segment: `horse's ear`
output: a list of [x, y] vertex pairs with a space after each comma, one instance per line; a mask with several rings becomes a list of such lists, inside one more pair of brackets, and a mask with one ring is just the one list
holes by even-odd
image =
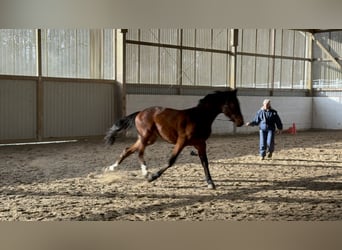
[[236, 96], [238, 89], [234, 89], [233, 92]]

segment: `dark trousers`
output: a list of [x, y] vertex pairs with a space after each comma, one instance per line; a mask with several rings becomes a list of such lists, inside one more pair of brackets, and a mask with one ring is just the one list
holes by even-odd
[[274, 150], [274, 145], [275, 131], [273, 130], [259, 130], [260, 135], [259, 148], [260, 156], [266, 156], [266, 153], [267, 151], [272, 153]]

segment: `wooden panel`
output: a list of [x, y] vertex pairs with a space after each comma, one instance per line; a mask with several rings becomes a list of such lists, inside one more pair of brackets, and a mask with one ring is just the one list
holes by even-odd
[[106, 130], [111, 126], [114, 120], [115, 113], [114, 102], [114, 84], [85, 83], [81, 82], [77, 83], [73, 82], [54, 82], [50, 81], [44, 83], [44, 138], [92, 136], [105, 134]]
[[36, 123], [37, 118], [36, 113], [36, 80], [11, 80], [1, 79], [0, 82], [0, 141], [12, 140], [35, 139], [36, 135]]

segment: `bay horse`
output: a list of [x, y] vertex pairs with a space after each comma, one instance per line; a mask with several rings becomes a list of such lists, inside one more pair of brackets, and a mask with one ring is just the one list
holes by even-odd
[[[124, 150], [115, 163], [106, 169], [112, 171], [128, 156], [137, 151], [140, 164], [143, 176], [150, 182], [155, 180], [161, 176], [165, 171], [173, 165], [184, 147], [188, 146], [192, 146], [196, 149], [204, 170], [206, 181], [209, 189], [215, 189], [215, 185], [210, 174], [206, 149], [206, 141], [209, 137], [211, 133], [211, 126], [218, 114], [223, 113], [238, 127], [242, 126], [244, 122], [237, 96], [237, 90], [228, 90], [224, 91], [217, 91], [207, 95], [199, 101], [198, 105], [191, 108], [180, 110], [158, 106], [150, 107], [140, 111], [131, 114], [117, 121], [108, 131], [105, 137], [107, 144], [112, 145], [119, 134], [135, 126], [138, 134], [137, 141], [129, 147]], [[160, 137], [170, 143], [175, 145], [167, 165], [154, 173], [148, 172], [144, 158], [144, 152], [146, 147], [153, 144], [159, 136]]]

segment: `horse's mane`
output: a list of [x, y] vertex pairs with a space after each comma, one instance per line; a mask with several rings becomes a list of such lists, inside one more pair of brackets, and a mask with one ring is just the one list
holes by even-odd
[[220, 102], [223, 96], [225, 99], [227, 96], [227, 94], [231, 94], [232, 93], [232, 89], [222, 91], [218, 90], [212, 93], [208, 94], [201, 99], [199, 101], [198, 106], [203, 105], [210, 103], [213, 103]]

